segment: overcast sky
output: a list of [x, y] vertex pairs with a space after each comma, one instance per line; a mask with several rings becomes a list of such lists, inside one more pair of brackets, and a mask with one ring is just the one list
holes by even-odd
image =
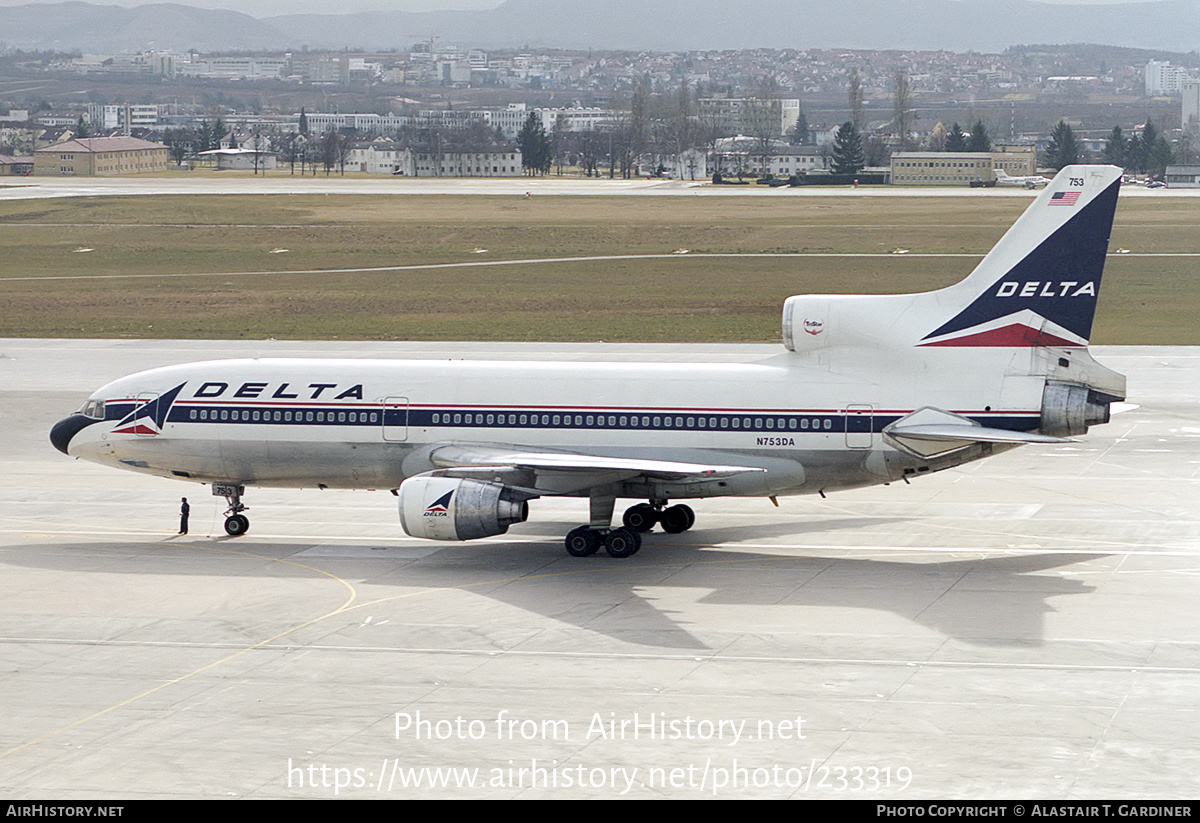
[[[172, 0], [181, 4], [204, 8], [218, 8], [235, 10], [257, 17], [297, 13], [350, 13], [364, 11], [423, 11], [453, 9], [486, 9], [498, 7], [504, 0], [341, 0], [332, 6], [327, 0]], [[1131, 2], [1153, 2], [1153, 0], [1039, 0], [1045, 2], [1088, 4]], [[86, 0], [99, 5], [117, 5], [129, 7], [148, 4], [148, 0]], [[33, 3], [56, 3], [64, 0], [0, 0], [0, 6], [9, 6]], [[736, 5], [736, 0], [730, 0], [731, 5]], [[837, 0], [832, 0], [832, 5], [837, 6]]]
[[[363, 11], [426, 11], [442, 9], [486, 9], [498, 7], [504, 0], [340, 0], [335, 5], [325, 0], [170, 0], [180, 4], [202, 8], [235, 10], [257, 17], [297, 13], [349, 13]], [[146, 0], [85, 0], [96, 5], [116, 5], [128, 7], [151, 4]], [[11, 6], [35, 3], [56, 3], [64, 0], [0, 0], [0, 6]]]

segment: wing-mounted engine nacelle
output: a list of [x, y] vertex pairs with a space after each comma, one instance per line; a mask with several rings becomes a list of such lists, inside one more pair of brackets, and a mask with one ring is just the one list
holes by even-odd
[[404, 481], [398, 489], [400, 519], [404, 531], [414, 537], [443, 540], [467, 540], [503, 534], [511, 524], [527, 521], [529, 496], [503, 485], [467, 478], [457, 478], [434, 475], [418, 475]]
[[1123, 399], [1093, 389], [1085, 385], [1049, 380], [1044, 388], [1040, 430], [1043, 434], [1064, 437], [1086, 434], [1089, 426], [1106, 423], [1110, 420], [1110, 403]]

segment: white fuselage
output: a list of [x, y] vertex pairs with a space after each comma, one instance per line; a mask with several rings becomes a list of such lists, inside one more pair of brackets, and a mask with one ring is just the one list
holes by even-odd
[[[637, 481], [620, 496], [676, 498], [737, 494], [790, 494], [879, 483], [945, 465], [910, 458], [882, 442], [881, 428], [923, 405], [938, 405], [991, 426], [1026, 431], [1037, 428], [1043, 376], [1015, 373], [1010, 354], [986, 357], [953, 350], [926, 351], [906, 362], [883, 363], [864, 349], [860, 367], [787, 352], [756, 364], [500, 362], [462, 361], [265, 360], [212, 361], [145, 371], [105, 386], [92, 397], [105, 402], [107, 419], [80, 431], [70, 442], [71, 455], [182, 480], [265, 486], [395, 488], [406, 478], [433, 470], [430, 448], [450, 444], [482, 444], [609, 456], [757, 466], [767, 471], [701, 482]], [[158, 426], [152, 415], [122, 426], [122, 418], [153, 397], [166, 395], [180, 386]], [[956, 458], [950, 466], [991, 452], [983, 450]], [[981, 359], [994, 361], [998, 369], [980, 371]]]

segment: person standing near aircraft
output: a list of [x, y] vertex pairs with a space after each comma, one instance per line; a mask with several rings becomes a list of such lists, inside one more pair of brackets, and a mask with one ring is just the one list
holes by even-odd
[[179, 535], [184, 535], [188, 534], [188, 523], [190, 511], [190, 506], [186, 497], [181, 498], [180, 521]]

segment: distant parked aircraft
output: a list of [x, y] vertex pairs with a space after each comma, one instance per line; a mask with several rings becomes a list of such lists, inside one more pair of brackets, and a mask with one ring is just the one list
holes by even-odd
[[1025, 176], [1010, 176], [1002, 170], [997, 169], [996, 172], [996, 180], [999, 185], [1023, 186], [1030, 189], [1043, 187], [1052, 182], [1049, 178], [1037, 175]]

